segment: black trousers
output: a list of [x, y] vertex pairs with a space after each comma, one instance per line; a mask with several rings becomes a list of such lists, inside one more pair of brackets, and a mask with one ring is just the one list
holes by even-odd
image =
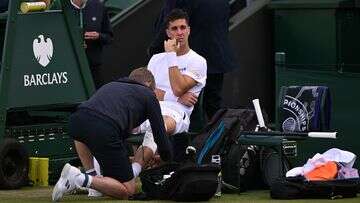
[[100, 69], [101, 71], [101, 66], [91, 66], [90, 68], [92, 76], [95, 86], [96, 89], [99, 89], [103, 84], [104, 83], [102, 77], [101, 73]]
[[204, 101], [203, 99], [204, 104], [204, 108], [208, 119], [210, 119], [216, 112], [218, 110], [221, 108], [222, 98], [221, 93], [222, 95], [222, 91], [223, 83], [224, 73], [216, 73], [212, 74], [208, 74], [207, 76], [206, 85], [204, 89]]

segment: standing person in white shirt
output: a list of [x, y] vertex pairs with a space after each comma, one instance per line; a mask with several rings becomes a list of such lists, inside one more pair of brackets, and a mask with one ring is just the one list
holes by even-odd
[[[166, 18], [166, 33], [169, 39], [164, 42], [164, 48], [165, 52], [153, 55], [148, 64], [148, 68], [155, 77], [156, 86], [155, 93], [159, 101], [166, 129], [167, 134], [170, 135], [188, 131], [190, 122], [190, 116], [201, 90], [205, 86], [207, 70], [206, 60], [190, 48], [188, 38], [190, 34], [189, 19], [187, 13], [179, 9], [173, 9]], [[135, 178], [141, 172], [141, 168], [153, 157], [157, 149], [155, 142], [154, 142], [150, 126], [145, 121], [140, 127], [140, 132], [145, 132], [143, 144], [137, 151], [132, 166]]]

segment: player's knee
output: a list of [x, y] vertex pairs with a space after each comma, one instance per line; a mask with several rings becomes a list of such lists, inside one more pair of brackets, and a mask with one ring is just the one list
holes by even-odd
[[166, 129], [166, 131], [168, 135], [172, 135], [172, 134], [176, 133], [176, 121], [172, 118], [168, 116], [163, 116]]

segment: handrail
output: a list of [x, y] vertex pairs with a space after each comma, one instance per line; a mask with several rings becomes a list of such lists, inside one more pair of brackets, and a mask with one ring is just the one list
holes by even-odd
[[249, 5], [242, 9], [236, 14], [232, 17], [230, 18], [230, 22], [231, 22], [229, 30], [231, 30], [233, 29], [250, 17], [255, 13], [261, 9], [269, 4], [271, 0], [257, 0], [255, 1], [254, 1]]
[[0, 19], [7, 19], [8, 13], [6, 10], [5, 12], [1, 13], [0, 14]]
[[111, 25], [114, 25], [126, 18], [133, 13], [139, 8], [152, 0], [139, 0], [127, 8], [123, 10], [114, 16], [110, 19]]

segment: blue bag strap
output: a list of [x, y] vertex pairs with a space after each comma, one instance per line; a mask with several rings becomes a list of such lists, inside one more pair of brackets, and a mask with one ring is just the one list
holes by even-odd
[[206, 141], [206, 142], [199, 155], [197, 160], [197, 164], [201, 164], [203, 159], [206, 154], [216, 142], [220, 137], [224, 130], [224, 128], [225, 126], [223, 121], [221, 121], [219, 125], [216, 129], [209, 137]]

